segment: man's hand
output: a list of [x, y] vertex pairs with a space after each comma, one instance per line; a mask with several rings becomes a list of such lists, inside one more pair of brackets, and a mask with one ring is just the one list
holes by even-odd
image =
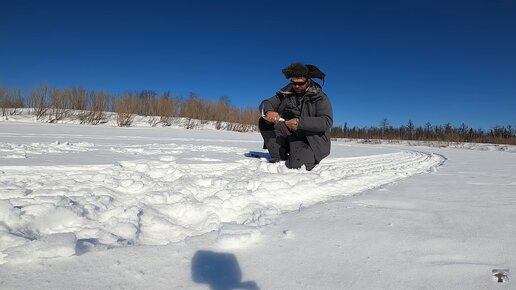
[[296, 131], [298, 126], [299, 120], [296, 118], [292, 118], [294, 119], [290, 119], [285, 121], [285, 125], [292, 131]]
[[282, 119], [279, 114], [279, 113], [271, 111], [268, 111], [263, 118], [269, 122], [274, 123], [278, 123], [276, 122], [282, 121]]

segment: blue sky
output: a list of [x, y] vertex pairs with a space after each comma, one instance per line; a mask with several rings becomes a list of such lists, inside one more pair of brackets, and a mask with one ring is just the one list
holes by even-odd
[[287, 82], [280, 70], [290, 63], [299, 61], [316, 65], [327, 74], [324, 89], [332, 101], [334, 112], [334, 125], [378, 126], [385, 117], [394, 127], [412, 120], [416, 125], [453, 123], [488, 129], [496, 125], [516, 125], [516, 2], [511, 0], [415, 1], [332, 1], [216, 1], [200, 0], [178, 1], [42, 1], [14, 0], [1, 3], [0, 32], [0, 84], [25, 90], [43, 82], [59, 87], [81, 86], [93, 90], [103, 90], [115, 93], [149, 89], [161, 93], [169, 90], [174, 95], [188, 97], [192, 92], [204, 99], [216, 100], [226, 95], [234, 106], [257, 107], [260, 101], [272, 95]]

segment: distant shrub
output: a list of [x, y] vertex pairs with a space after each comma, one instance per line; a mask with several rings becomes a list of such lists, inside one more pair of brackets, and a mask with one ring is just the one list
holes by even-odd
[[119, 126], [126, 127], [131, 125], [133, 121], [138, 108], [138, 102], [134, 98], [130, 97], [124, 97], [113, 100], [113, 109], [117, 116], [117, 125]]
[[2, 117], [6, 118], [6, 119], [10, 116], [17, 114], [20, 108], [21, 110], [25, 105], [19, 89], [11, 89], [3, 87], [0, 87], [0, 109], [2, 113]]

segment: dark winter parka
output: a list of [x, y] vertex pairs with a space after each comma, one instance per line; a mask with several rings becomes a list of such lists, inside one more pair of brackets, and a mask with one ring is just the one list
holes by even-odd
[[333, 113], [331, 103], [319, 84], [312, 80], [311, 84], [303, 96], [297, 97], [291, 85], [290, 84], [282, 88], [272, 97], [263, 101], [260, 105], [260, 112], [265, 113], [269, 111], [274, 111], [279, 113], [283, 118], [288, 119], [296, 117], [299, 119], [298, 127], [295, 133], [299, 136], [306, 136], [309, 145], [314, 153], [316, 163], [318, 163], [324, 158], [330, 154], [330, 131], [333, 124]]

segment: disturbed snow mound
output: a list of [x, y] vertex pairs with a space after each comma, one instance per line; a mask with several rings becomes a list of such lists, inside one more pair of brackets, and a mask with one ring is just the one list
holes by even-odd
[[[232, 247], [244, 245], [259, 238], [259, 226], [270, 224], [278, 214], [381, 186], [412, 175], [430, 171], [441, 164], [445, 158], [437, 155], [411, 151], [351, 158], [329, 158], [310, 172], [285, 168], [283, 164], [271, 164], [259, 159], [241, 158], [231, 162], [206, 157], [193, 158], [189, 164], [177, 163], [177, 157], [184, 152], [238, 152], [239, 148], [182, 144], [148, 144], [136, 146], [132, 145], [109, 148], [112, 152], [137, 154], [146, 159], [123, 161], [111, 165], [77, 166], [0, 166], [0, 263], [8, 261], [21, 262], [37, 258], [48, 258], [81, 254], [87, 251], [138, 244], [149, 245], [161, 245], [217, 230], [221, 246]], [[23, 151], [17, 145], [2, 143], [0, 153], [0, 159], [22, 157], [27, 150], [37, 155], [38, 151], [66, 153], [75, 150], [92, 150], [93, 144], [53, 144], [46, 147], [39, 144], [26, 145]], [[149, 155], [155, 155], [154, 160], [144, 157]]]

